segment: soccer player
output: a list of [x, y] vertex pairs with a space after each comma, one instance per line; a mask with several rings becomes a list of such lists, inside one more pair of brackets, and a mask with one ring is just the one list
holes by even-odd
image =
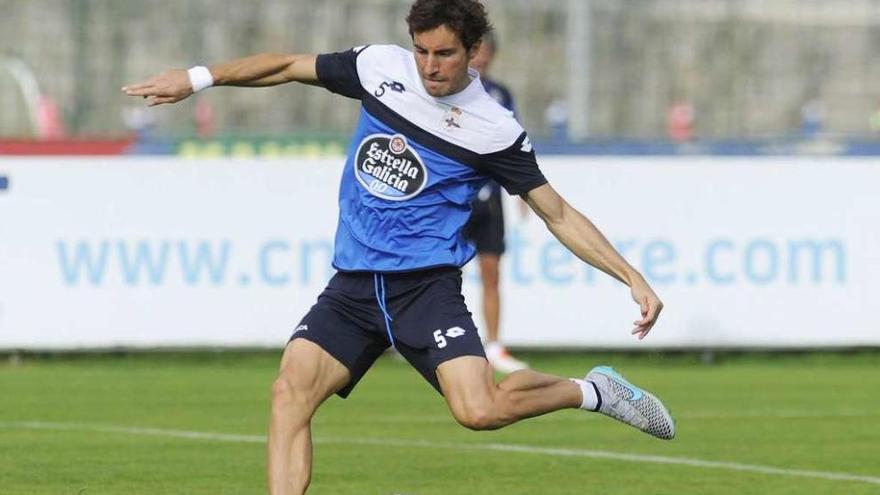
[[338, 272], [293, 333], [282, 357], [279, 374], [274, 383], [268, 445], [268, 482], [271, 495], [303, 494], [310, 482], [312, 458], [310, 421], [321, 403], [335, 393], [345, 398], [384, 350], [392, 345], [442, 394], [454, 419], [472, 430], [489, 430], [569, 407], [599, 412], [660, 438], [673, 438], [676, 425], [658, 398], [634, 385], [608, 367], [595, 367], [582, 379], [557, 377], [528, 370], [515, 371], [497, 384], [461, 293], [461, 268], [475, 253], [461, 235], [474, 195], [491, 178], [512, 194], [521, 195], [557, 238], [579, 258], [627, 284], [642, 313], [631, 332], [641, 340], [649, 334], [663, 306], [643, 277], [616, 252], [594, 225], [556, 193], [539, 170], [529, 138], [511, 114], [485, 92], [477, 72], [467, 67], [490, 28], [484, 8], [477, 0], [416, 0], [407, 17], [413, 50], [387, 45], [364, 46], [343, 52], [318, 55], [261, 54], [207, 67], [167, 71], [145, 82], [122, 88], [128, 95], [148, 98], [149, 106], [177, 102], [211, 85], [268, 86], [294, 81], [319, 86], [361, 102], [361, 114], [341, 180], [338, 223], [333, 263]]
[[[473, 243], [476, 249], [482, 284], [482, 298], [484, 319], [486, 324], [486, 339], [485, 352], [490, 365], [496, 370], [503, 373], [511, 373], [528, 367], [526, 363], [512, 357], [499, 339], [500, 301], [499, 281], [500, 275], [500, 259], [505, 250], [504, 237], [504, 217], [500, 186], [493, 180], [489, 180], [478, 192], [472, 204], [472, 214], [463, 231], [466, 238]], [[488, 73], [497, 51], [497, 41], [493, 31], [489, 31], [482, 39], [476, 53], [469, 65], [478, 71], [484, 88], [499, 104], [516, 115], [515, 104], [511, 92], [502, 84], [490, 79]]]

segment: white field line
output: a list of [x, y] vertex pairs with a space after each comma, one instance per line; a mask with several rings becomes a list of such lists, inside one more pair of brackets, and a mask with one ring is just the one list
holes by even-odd
[[[833, 411], [811, 410], [747, 410], [732, 412], [695, 411], [687, 413], [673, 414], [675, 420], [699, 420], [718, 421], [753, 419], [782, 420], [795, 419], [833, 419], [856, 418], [869, 418], [880, 417], [880, 410], [843, 410]], [[324, 419], [324, 422], [352, 424], [357, 423], [401, 423], [454, 424], [455, 420], [448, 414], [432, 414], [430, 415], [404, 415], [363, 416], [356, 418], [336, 421]], [[579, 415], [564, 415], [544, 416], [540, 418], [540, 422], [558, 422], [562, 423], [595, 420], [603, 420], [601, 415]]]
[[[847, 473], [792, 469], [761, 465], [713, 461], [690, 458], [620, 453], [594, 450], [563, 448], [553, 448], [522, 445], [487, 443], [483, 444], [454, 443], [396, 439], [344, 438], [317, 437], [315, 443], [394, 447], [490, 451], [556, 456], [606, 459], [627, 462], [662, 464], [756, 473], [770, 475], [821, 479], [825, 480], [859, 482], [880, 485], [880, 477], [851, 474]], [[132, 427], [75, 423], [58, 423], [34, 421], [22, 421], [20, 422], [0, 422], [0, 428], [5, 429], [55, 430], [78, 431], [164, 437], [225, 442], [263, 444], [266, 440], [264, 436], [174, 430], [154, 428]]]
[[880, 416], [880, 411], [876, 410], [840, 410], [834, 411], [812, 410], [799, 410], [775, 409], [773, 410], [747, 410], [732, 412], [694, 411], [689, 413], [685, 413], [680, 415], [683, 419], [704, 419], [708, 420], [747, 419], [751, 418], [762, 419], [828, 419], [843, 418], [876, 417]]

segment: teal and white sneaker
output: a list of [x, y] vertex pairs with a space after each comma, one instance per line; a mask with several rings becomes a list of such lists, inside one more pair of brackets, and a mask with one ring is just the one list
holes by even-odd
[[636, 428], [655, 437], [668, 440], [674, 438], [676, 431], [675, 423], [669, 411], [660, 400], [650, 393], [630, 383], [612, 368], [607, 366], [600, 366], [592, 369], [584, 379], [594, 383], [599, 393], [600, 401], [597, 411]]

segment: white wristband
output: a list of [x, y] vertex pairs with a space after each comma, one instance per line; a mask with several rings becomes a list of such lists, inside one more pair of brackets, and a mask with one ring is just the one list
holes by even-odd
[[208, 68], [204, 66], [196, 66], [191, 68], [187, 71], [194, 93], [213, 86], [214, 80]]

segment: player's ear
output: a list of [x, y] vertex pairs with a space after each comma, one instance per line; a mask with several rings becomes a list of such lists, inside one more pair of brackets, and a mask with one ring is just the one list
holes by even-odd
[[475, 58], [480, 49], [481, 46], [483, 42], [482, 39], [474, 43], [468, 51], [468, 60], [471, 61]]

